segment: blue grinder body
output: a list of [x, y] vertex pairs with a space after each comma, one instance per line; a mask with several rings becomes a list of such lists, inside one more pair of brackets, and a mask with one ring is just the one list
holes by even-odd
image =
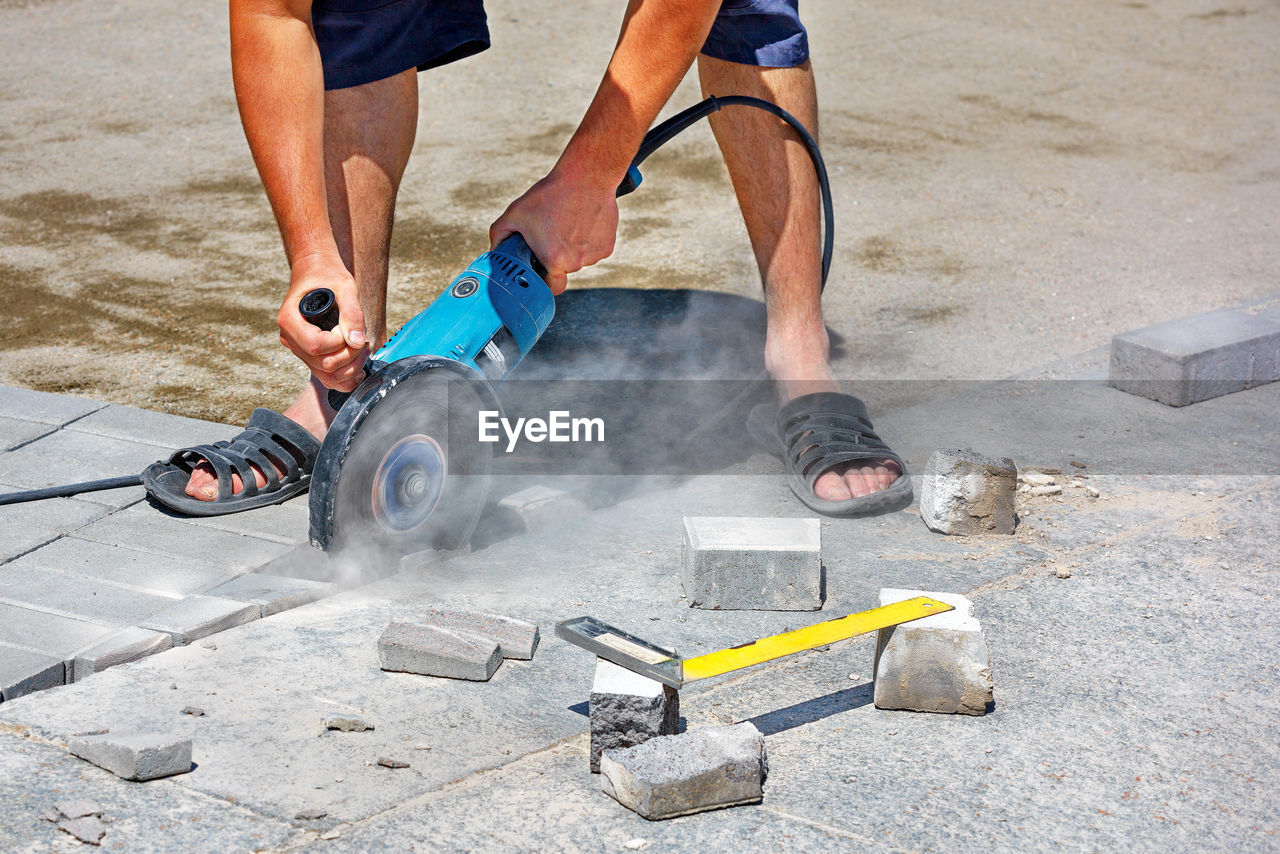
[[412, 356], [431, 356], [457, 361], [474, 370], [491, 382], [504, 378], [524, 358], [545, 331], [554, 316], [555, 304], [553, 295], [540, 274], [542, 269], [521, 236], [515, 233], [474, 260], [431, 305], [407, 322], [372, 358], [385, 364]]

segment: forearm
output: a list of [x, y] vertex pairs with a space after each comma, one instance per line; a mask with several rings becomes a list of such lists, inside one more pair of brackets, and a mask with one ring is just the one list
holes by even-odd
[[719, 0], [629, 0], [623, 27], [608, 68], [588, 110], [554, 169], [580, 181], [616, 186], [620, 182], [647, 130], [684, 76], [704, 42], [720, 4]]
[[280, 229], [289, 264], [311, 255], [337, 255], [337, 250], [327, 213], [323, 151], [324, 85], [319, 53], [310, 25], [310, 0], [230, 0], [231, 55], [234, 86], [246, 138]]

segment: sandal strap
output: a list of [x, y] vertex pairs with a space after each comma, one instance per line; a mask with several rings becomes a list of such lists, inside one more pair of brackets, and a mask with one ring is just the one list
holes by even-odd
[[[175, 451], [168, 461], [189, 473], [202, 461], [207, 462], [213, 469], [217, 479], [219, 497], [232, 495], [232, 474], [238, 475], [242, 483], [242, 495], [249, 497], [262, 493], [271, 493], [310, 474], [321, 443], [304, 428], [281, 414], [265, 408], [256, 408], [245, 429], [231, 440], [193, 446]], [[254, 473], [254, 465], [262, 472], [266, 481], [262, 487], [258, 487]]]
[[903, 462], [876, 433], [869, 418], [865, 404], [858, 398], [838, 392], [820, 392], [798, 397], [780, 408], [776, 421], [777, 433], [783, 442], [792, 470], [800, 475], [811, 489], [824, 472], [839, 464], [866, 460], [892, 460], [902, 467]]

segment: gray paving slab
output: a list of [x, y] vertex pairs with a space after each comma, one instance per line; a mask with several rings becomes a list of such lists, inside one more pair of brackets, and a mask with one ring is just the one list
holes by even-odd
[[61, 658], [0, 642], [0, 702], [12, 701], [28, 694], [65, 684], [65, 666]]
[[[17, 449], [0, 454], [0, 481], [14, 484], [24, 490], [140, 473], [145, 466], [167, 454], [162, 446], [127, 441], [68, 430], [60, 430]], [[81, 500], [117, 507], [125, 506], [142, 498], [145, 491], [140, 486], [85, 494]]]
[[20, 560], [21, 566], [70, 572], [161, 594], [184, 595], [203, 592], [227, 580], [235, 571], [185, 557], [179, 558], [96, 541], [73, 535], [56, 540], [23, 556]]
[[148, 505], [156, 512], [191, 525], [242, 534], [291, 545], [305, 544], [309, 542], [309, 509], [308, 498], [305, 493], [281, 504], [268, 506], [245, 512], [205, 517], [185, 517], [155, 505]]
[[337, 584], [288, 577], [255, 573], [248, 573], [205, 591], [209, 595], [259, 605], [261, 616], [265, 617], [312, 602], [336, 592], [338, 588]]
[[170, 633], [175, 645], [184, 645], [216, 633], [259, 619], [261, 615], [261, 606], [213, 596], [193, 595], [186, 597], [164, 609], [138, 621], [140, 627], [154, 631]]
[[0, 604], [0, 642], [30, 648], [58, 658], [69, 659], [77, 652], [115, 633], [119, 629], [109, 624], [72, 618], [11, 604]]
[[[58, 498], [18, 504], [0, 505], [0, 525], [7, 534], [0, 546], [0, 560], [24, 552], [40, 542], [45, 542], [78, 529], [110, 512], [110, 508], [101, 504], [70, 498]], [[10, 537], [7, 532], [20, 530], [28, 533], [22, 537]], [[11, 491], [6, 485], [0, 489], [6, 492]]]
[[51, 425], [4, 416], [0, 416], [0, 451], [7, 451], [50, 433], [57, 429], [56, 425]]
[[142, 785], [126, 781], [72, 756], [62, 747], [28, 740], [11, 733], [0, 734], [0, 779], [25, 781], [19, 789], [10, 787], [0, 808], [0, 838], [36, 850], [52, 850], [70, 839], [40, 815], [55, 802], [70, 798], [89, 798], [112, 820], [102, 844], [105, 850], [143, 852], [208, 850], [214, 838], [220, 850], [260, 850], [283, 845], [293, 832], [288, 822], [273, 820], [238, 806], [160, 781]]
[[105, 402], [86, 399], [63, 394], [43, 392], [9, 386], [0, 386], [0, 416], [58, 426], [68, 423], [106, 406]]
[[79, 681], [108, 668], [140, 659], [174, 647], [172, 637], [168, 632], [158, 632], [136, 627], [130, 627], [78, 652], [69, 664], [68, 682]]
[[0, 564], [19, 557], [53, 540], [59, 535], [46, 529], [34, 528], [19, 524], [12, 524], [6, 527], [4, 540], [0, 545]]
[[253, 569], [288, 551], [288, 544], [259, 537], [215, 529], [159, 513], [148, 504], [140, 504], [115, 513], [77, 531], [79, 537], [113, 545], [121, 545], [181, 560], [199, 561], [221, 568], [240, 571]]
[[174, 449], [229, 439], [241, 430], [237, 427], [138, 408], [112, 404], [103, 407], [69, 425], [66, 429], [74, 431]]
[[152, 593], [79, 574], [24, 565], [21, 558], [5, 565], [0, 575], [0, 600], [12, 604], [35, 607], [70, 617], [90, 620], [118, 627], [131, 626], [172, 605], [179, 597]]

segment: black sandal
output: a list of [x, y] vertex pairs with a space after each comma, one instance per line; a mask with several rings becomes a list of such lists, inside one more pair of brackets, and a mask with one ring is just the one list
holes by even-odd
[[[239, 512], [282, 502], [306, 491], [321, 443], [299, 424], [273, 410], [256, 408], [245, 430], [231, 440], [177, 450], [168, 460], [155, 462], [142, 473], [143, 484], [154, 501], [180, 513], [196, 516], [213, 516]], [[214, 470], [219, 484], [216, 499], [200, 500], [185, 494], [186, 485], [195, 467], [206, 460]], [[243, 491], [233, 494], [231, 473], [239, 474]], [[257, 485], [253, 465], [267, 477], [262, 488]]]
[[[885, 444], [875, 432], [863, 401], [850, 395], [836, 392], [821, 392], [801, 396], [785, 404], [772, 416], [773, 404], [761, 404], [753, 409], [747, 420], [748, 429], [754, 438], [786, 463], [790, 488], [806, 506], [823, 515], [844, 517], [871, 514], [904, 507], [911, 502], [912, 488], [904, 461]], [[814, 484], [823, 473], [838, 465], [872, 460], [878, 464], [886, 460], [894, 462], [900, 468], [897, 478], [884, 490], [840, 501], [819, 498], [813, 493]]]

